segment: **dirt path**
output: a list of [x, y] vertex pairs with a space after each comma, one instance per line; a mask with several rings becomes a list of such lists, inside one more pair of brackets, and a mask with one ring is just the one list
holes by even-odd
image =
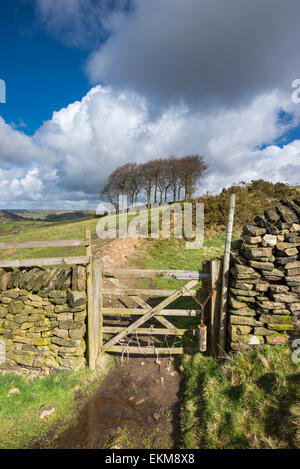
[[[146, 358], [142, 357], [136, 358], [124, 355], [123, 360], [118, 356], [118, 366], [111, 370], [95, 394], [87, 403], [82, 410], [76, 423], [56, 441], [55, 448], [157, 448], [173, 448], [179, 446], [179, 399], [181, 379], [173, 357]], [[141, 245], [141, 239], [126, 238], [116, 239], [98, 249], [95, 254], [102, 257], [105, 268], [113, 265], [126, 266], [127, 257], [137, 253]], [[119, 302], [117, 298], [106, 299], [110, 305]], [[131, 299], [121, 300], [129, 307]], [[126, 279], [127, 286], [131, 283], [131, 279]]]
[[116, 238], [100, 247], [93, 250], [93, 254], [99, 257], [103, 260], [104, 267], [108, 267], [115, 266], [119, 267], [124, 265], [127, 261], [128, 256], [134, 254], [136, 250], [141, 244], [142, 238], [126, 237], [128, 238]]
[[136, 448], [134, 449], [149, 448], [164, 449], [178, 447], [179, 411], [180, 376], [172, 358], [159, 358], [159, 360], [146, 358], [130, 358], [128, 362], [111, 370], [95, 394], [84, 407], [80, 414], [76, 424], [68, 429], [55, 444], [55, 449], [102, 449], [106, 448], [123, 449]]

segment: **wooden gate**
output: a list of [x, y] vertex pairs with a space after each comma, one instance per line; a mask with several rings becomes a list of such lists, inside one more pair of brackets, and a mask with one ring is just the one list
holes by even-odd
[[[181, 354], [187, 352], [197, 351], [197, 347], [171, 346], [157, 346], [141, 345], [138, 337], [149, 336], [173, 336], [181, 338], [185, 335], [196, 335], [197, 327], [189, 328], [179, 328], [171, 322], [172, 318], [181, 317], [198, 317], [200, 325], [202, 309], [173, 309], [171, 304], [180, 297], [192, 297], [202, 303], [212, 290], [211, 297], [205, 309], [205, 323], [208, 327], [208, 346], [211, 354], [216, 354], [216, 339], [217, 335], [220, 295], [220, 260], [206, 261], [203, 266], [203, 270], [196, 271], [188, 270], [160, 270], [107, 268], [103, 269], [101, 260], [93, 257], [93, 283], [94, 309], [93, 318], [94, 324], [91, 328], [94, 333], [95, 358], [100, 353], [107, 352], [139, 354]], [[129, 288], [120, 278], [165, 278], [187, 281], [177, 289]], [[137, 307], [108, 307], [103, 305], [107, 295], [117, 297], [121, 300], [130, 298]], [[124, 318], [130, 318], [132, 322], [124, 328], [120, 325], [106, 325], [105, 321], [111, 317]], [[150, 305], [151, 301], [144, 299], [145, 295], [148, 298], [164, 298], [158, 304]], [[153, 319], [159, 323], [159, 327], [144, 325]], [[138, 345], [131, 345], [130, 338], [134, 334]]]
[[[91, 247], [90, 234], [86, 250], [86, 254], [90, 260], [88, 267], [88, 334], [89, 366], [94, 370], [97, 357], [99, 353], [108, 352], [122, 353], [126, 351], [136, 354], [142, 353], [146, 354], [157, 353], [154, 348], [126, 345], [123, 341], [130, 335], [161, 335], [166, 337], [170, 335], [182, 337], [186, 333], [196, 334], [196, 329], [183, 329], [177, 327], [169, 320], [176, 316], [191, 317], [198, 317], [200, 322], [201, 309], [179, 309], [167, 308], [181, 296], [191, 296], [203, 303], [209, 298], [205, 313], [205, 323], [208, 328], [208, 350], [211, 355], [222, 357], [226, 351], [227, 329], [227, 298], [231, 242], [235, 202], [235, 195], [231, 194], [228, 212], [228, 219], [223, 260], [215, 259], [203, 262], [203, 269], [198, 271], [180, 270], [158, 270], [110, 268], [104, 270], [100, 259], [91, 255]], [[176, 290], [166, 290], [129, 288], [117, 277], [122, 275], [139, 277], [162, 278], [189, 280], [186, 284]], [[138, 307], [134, 308], [115, 308], [103, 306], [105, 295], [114, 295], [131, 298]], [[140, 316], [127, 327], [104, 325], [104, 319], [110, 316], [126, 317]], [[184, 347], [159, 347], [158, 352], [162, 354], [181, 354], [188, 350]], [[142, 295], [164, 297], [160, 303], [152, 306], [141, 297]], [[162, 327], [140, 327], [152, 319], [156, 319]], [[113, 286], [108, 289], [104, 282], [109, 279]], [[197, 289], [193, 288], [201, 281], [201, 287]], [[106, 335], [111, 336], [105, 342]]]

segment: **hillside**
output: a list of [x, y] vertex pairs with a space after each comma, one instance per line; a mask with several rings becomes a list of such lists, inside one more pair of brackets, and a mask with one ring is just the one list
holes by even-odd
[[[95, 216], [95, 211], [91, 210], [37, 210], [39, 209], [31, 210], [23, 210], [6, 210], [5, 213], [7, 219], [10, 220], [12, 219], [17, 220], [17, 219], [25, 221], [25, 220], [46, 221], [51, 221], [49, 222], [57, 221], [70, 220], [83, 218], [88, 217]], [[13, 218], [17, 216], [19, 218]]]
[[12, 211], [8, 210], [0, 210], [0, 223], [12, 221], [26, 221], [26, 218]]
[[228, 209], [230, 196], [234, 192], [236, 196], [236, 202], [234, 224], [235, 229], [241, 228], [243, 224], [251, 223], [256, 216], [262, 214], [264, 210], [273, 206], [282, 199], [299, 197], [299, 186], [292, 186], [279, 182], [274, 184], [263, 180], [256, 180], [249, 183], [241, 183], [222, 190], [218, 195], [207, 194], [194, 200], [194, 202], [200, 202], [204, 203], [205, 223], [205, 227], [215, 229], [218, 231], [226, 226]]

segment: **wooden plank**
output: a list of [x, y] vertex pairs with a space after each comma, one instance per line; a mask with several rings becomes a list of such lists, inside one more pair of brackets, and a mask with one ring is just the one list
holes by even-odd
[[0, 267], [12, 267], [10, 268], [17, 267], [39, 267], [57, 265], [88, 265], [91, 259], [87, 256], [70, 256], [66, 257], [62, 257], [42, 258], [24, 259], [6, 260], [7, 261], [0, 260]]
[[230, 253], [232, 234], [234, 216], [235, 206], [235, 194], [232, 194], [230, 198], [230, 203], [228, 213], [228, 220], [226, 234], [225, 247], [223, 259], [222, 288], [221, 286], [220, 313], [219, 326], [218, 349], [218, 356], [221, 357], [225, 355], [226, 349], [227, 316], [227, 308], [228, 286], [229, 275], [230, 259]]
[[204, 273], [200, 270], [199, 271], [195, 270], [175, 270], [177, 269], [170, 270], [160, 269], [162, 270], [146, 269], [140, 269], [118, 268], [106, 268], [104, 271], [104, 276], [109, 276], [113, 274], [118, 275], [123, 275], [127, 276], [130, 275], [138, 277], [148, 277], [171, 278], [170, 274], [174, 273], [195, 275], [195, 278]]
[[[126, 288], [122, 289], [118, 288], [103, 288], [103, 294], [116, 295], [123, 296], [142, 295], [140, 294], [151, 296], [170, 296], [178, 290], [160, 289], [148, 289], [130, 288]], [[183, 291], [181, 296], [190, 296], [195, 297], [197, 293], [196, 289], [189, 292]], [[194, 281], [197, 283], [199, 281]]]
[[104, 261], [100, 260], [100, 264], [99, 293], [99, 299], [100, 303], [99, 307], [100, 319], [100, 330], [99, 345], [99, 349], [100, 353], [102, 353], [103, 341], [103, 262]]
[[[138, 328], [133, 331], [134, 334], [157, 335], [174, 335], [181, 336], [185, 334], [186, 333], [191, 333], [195, 331], [195, 329], [177, 329], [157, 328]], [[103, 333], [104, 333], [114, 334], [118, 332], [122, 332], [127, 329], [125, 328], [127, 327], [111, 326], [104, 326], [103, 329]]]
[[[182, 296], [183, 290], [184, 289], [180, 289], [173, 293], [168, 297], [164, 299], [161, 303], [153, 308], [143, 316], [135, 321], [122, 332], [119, 333], [108, 342], [104, 345], [103, 349], [106, 350], [111, 346], [116, 344], [119, 340], [123, 338], [128, 334], [136, 329], [158, 313], [168, 305], [174, 301], [179, 297]], [[192, 280], [185, 285], [184, 288], [189, 290], [198, 283], [197, 280]]]
[[[130, 295], [129, 297], [139, 305], [146, 309], [151, 310], [151, 307], [143, 299], [136, 295]], [[168, 328], [175, 329], [175, 326], [174, 326], [166, 319], [160, 316], [155, 316], [156, 320], [166, 327]], [[124, 288], [128, 288], [118, 279], [114, 278], [110, 278], [111, 282], [119, 287]]]
[[219, 317], [219, 311], [220, 305], [219, 300], [218, 289], [220, 292], [220, 285], [218, 284], [220, 273], [221, 264], [219, 259], [213, 259], [209, 262], [210, 268], [210, 275], [209, 288], [210, 290], [215, 289], [215, 291], [212, 296], [209, 303], [208, 307], [209, 311], [209, 331], [210, 343], [209, 347], [210, 353], [214, 356], [216, 355], [217, 341], [217, 333]]
[[[95, 340], [94, 329], [93, 298], [93, 292], [92, 269], [92, 262], [89, 262], [87, 269], [87, 293], [88, 315], [88, 361], [90, 369], [94, 370], [96, 365], [96, 344]], [[87, 242], [86, 249], [86, 256], [92, 259], [91, 254], [91, 234], [89, 228], [86, 228], [85, 233], [85, 238]]]
[[90, 331], [93, 335], [94, 353], [93, 361], [97, 359], [99, 351], [100, 333], [100, 259], [96, 257], [93, 257], [92, 262], [92, 282], [93, 304], [92, 314], [90, 317]]
[[0, 249], [14, 249], [33, 248], [37, 248], [60, 247], [72, 247], [85, 246], [86, 242], [85, 240], [75, 239], [66, 239], [68, 240], [40, 241], [18, 242], [12, 242], [0, 243]]
[[113, 345], [115, 346], [110, 346], [106, 351], [106, 352], [129, 353], [136, 354], [155, 355], [160, 354], [158, 355], [165, 354], [171, 355], [178, 354], [182, 354], [188, 351], [182, 348], [176, 347], [164, 348], [156, 347], [158, 348], [151, 347], [125, 346], [121, 346]]
[[[103, 308], [103, 315], [106, 316], [129, 315], [142, 315], [151, 310], [150, 306], [147, 308], [119, 308], [115, 308], [107, 307]], [[201, 310], [177, 309], [165, 309], [159, 312], [159, 316], [182, 316], [191, 317], [200, 316]]]

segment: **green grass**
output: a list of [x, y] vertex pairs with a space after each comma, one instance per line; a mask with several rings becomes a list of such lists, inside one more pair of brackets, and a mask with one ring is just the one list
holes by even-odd
[[[224, 249], [225, 237], [225, 233], [215, 233], [205, 240], [203, 248], [197, 249], [186, 249], [184, 240], [177, 240], [171, 239], [169, 240], [161, 239], [145, 241], [141, 252], [129, 259], [129, 265], [139, 266], [140, 268], [151, 269], [201, 270], [203, 261], [222, 256]], [[136, 286], [140, 288], [148, 288], [173, 289], [181, 288], [184, 282], [176, 279], [156, 278], [150, 279], [145, 278], [136, 280]], [[181, 297], [171, 304], [168, 308], [179, 309], [199, 309], [199, 305], [192, 298], [186, 297]], [[187, 328], [195, 328], [199, 323], [199, 317], [184, 318], [180, 317], [172, 317], [171, 321], [178, 327]], [[201, 289], [201, 281], [193, 288]]]
[[[96, 234], [96, 226], [99, 219], [87, 219], [89, 220], [74, 221], [66, 223], [64, 222], [45, 223], [41, 222], [22, 222], [14, 223], [15, 228], [20, 230], [18, 233], [0, 237], [0, 242], [21, 242], [39, 240], [37, 241], [48, 240], [77, 239], [83, 239], [85, 235], [85, 228], [90, 228], [93, 237], [93, 245], [99, 247], [108, 240], [95, 238]], [[20, 259], [40, 257], [50, 257], [69, 256], [84, 255], [84, 247], [61, 247], [59, 248], [25, 249], [0, 251], [0, 255], [2, 259]]]
[[[112, 364], [112, 360], [109, 356], [100, 373], [93, 372], [87, 368], [73, 373], [61, 372], [43, 377], [33, 379], [27, 376], [20, 376], [12, 373], [0, 374], [0, 449], [9, 449], [26, 448], [30, 446], [36, 446], [51, 447], [51, 442], [57, 437], [75, 420], [79, 410], [104, 378], [109, 368]], [[55, 412], [45, 420], [40, 419], [41, 411], [55, 407]], [[13, 388], [18, 388], [20, 392], [7, 398], [7, 392]]]
[[[0, 242], [15, 242], [60, 240], [67, 239], [84, 239], [86, 227], [90, 229], [92, 237], [92, 248], [98, 248], [112, 239], [106, 238], [98, 238], [96, 234], [96, 228], [99, 218], [93, 218], [91, 219], [84, 219], [79, 221], [45, 222], [32, 221], [24, 222], [16, 222], [0, 225]], [[32, 258], [55, 257], [76, 256], [85, 254], [85, 247], [58, 247], [56, 248], [22, 249], [14, 249], [0, 251], [0, 259], [21, 259]], [[128, 215], [128, 224], [134, 217], [134, 215]], [[14, 233], [5, 234], [6, 231], [11, 231], [14, 230]]]
[[199, 354], [184, 357], [185, 394], [182, 405], [181, 416], [182, 444], [184, 448], [246, 449], [251, 448], [300, 448], [300, 419], [299, 386], [300, 375], [297, 371], [297, 365], [292, 362], [290, 349], [285, 347], [266, 346], [248, 353], [238, 354], [229, 358], [224, 362]]

